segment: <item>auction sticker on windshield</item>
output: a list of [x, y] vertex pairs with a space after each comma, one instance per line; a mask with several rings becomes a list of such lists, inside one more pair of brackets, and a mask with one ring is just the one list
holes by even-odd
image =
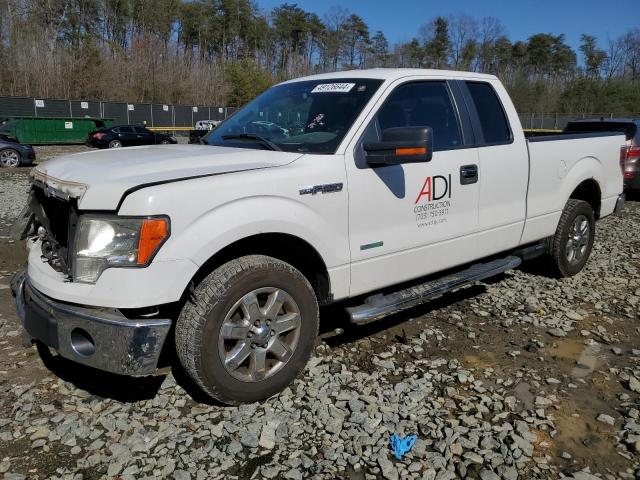
[[355, 85], [355, 83], [332, 83], [328, 84], [319, 84], [314, 87], [311, 93], [346, 93], [350, 91]]

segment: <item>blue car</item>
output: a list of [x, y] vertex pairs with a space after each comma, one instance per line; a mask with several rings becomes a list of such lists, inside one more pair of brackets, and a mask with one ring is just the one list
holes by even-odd
[[35, 152], [32, 146], [21, 144], [9, 137], [0, 135], [0, 167], [5, 168], [14, 168], [20, 166], [28, 166], [32, 164], [36, 157]]

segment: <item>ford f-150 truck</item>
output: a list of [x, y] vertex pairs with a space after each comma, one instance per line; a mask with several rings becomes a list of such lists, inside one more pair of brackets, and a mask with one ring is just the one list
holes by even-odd
[[67, 359], [110, 372], [138, 376], [154, 374], [174, 357], [205, 393], [227, 403], [257, 401], [277, 393], [302, 373], [319, 331], [319, 306], [342, 300], [353, 324], [367, 323], [460, 286], [515, 268], [524, 260], [542, 255], [559, 277], [575, 275], [585, 266], [594, 242], [595, 221], [620, 210], [624, 198], [620, 154], [626, 138], [617, 132], [564, 134], [526, 139], [510, 97], [496, 77], [474, 73], [404, 69], [376, 69], [317, 75], [281, 83], [267, 90], [206, 136], [203, 145], [153, 146], [67, 155], [38, 165], [32, 172], [29, 213], [23, 218], [29, 252], [27, 271], [15, 276], [12, 286], [27, 339], [50, 347]]

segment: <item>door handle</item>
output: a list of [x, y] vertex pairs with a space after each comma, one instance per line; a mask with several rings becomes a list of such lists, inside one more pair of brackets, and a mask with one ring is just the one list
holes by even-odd
[[460, 181], [461, 185], [466, 185], [476, 183], [478, 180], [478, 169], [477, 165], [474, 164], [470, 165], [465, 165], [460, 167]]

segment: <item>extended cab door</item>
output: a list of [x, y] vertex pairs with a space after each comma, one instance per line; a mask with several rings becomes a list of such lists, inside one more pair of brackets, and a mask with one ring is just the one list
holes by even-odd
[[[467, 148], [464, 137], [469, 134], [468, 125], [460, 118], [449, 83], [443, 80], [400, 80], [387, 89], [368, 117], [364, 127], [347, 150], [345, 155], [349, 192], [349, 229], [351, 253], [351, 296], [419, 277], [472, 260], [477, 253], [473, 236], [478, 226], [478, 203], [479, 185], [477, 152], [475, 148]], [[368, 164], [363, 146], [367, 142], [380, 141], [385, 128], [427, 126], [433, 129], [433, 157], [427, 162], [373, 167]]]
[[476, 144], [478, 148], [480, 180], [478, 226], [480, 233], [477, 238], [478, 256], [485, 256], [501, 252], [519, 245], [525, 221], [529, 168], [529, 160], [528, 149], [517, 114], [506, 91], [498, 80], [480, 81], [455, 81], [463, 97], [472, 122]]

